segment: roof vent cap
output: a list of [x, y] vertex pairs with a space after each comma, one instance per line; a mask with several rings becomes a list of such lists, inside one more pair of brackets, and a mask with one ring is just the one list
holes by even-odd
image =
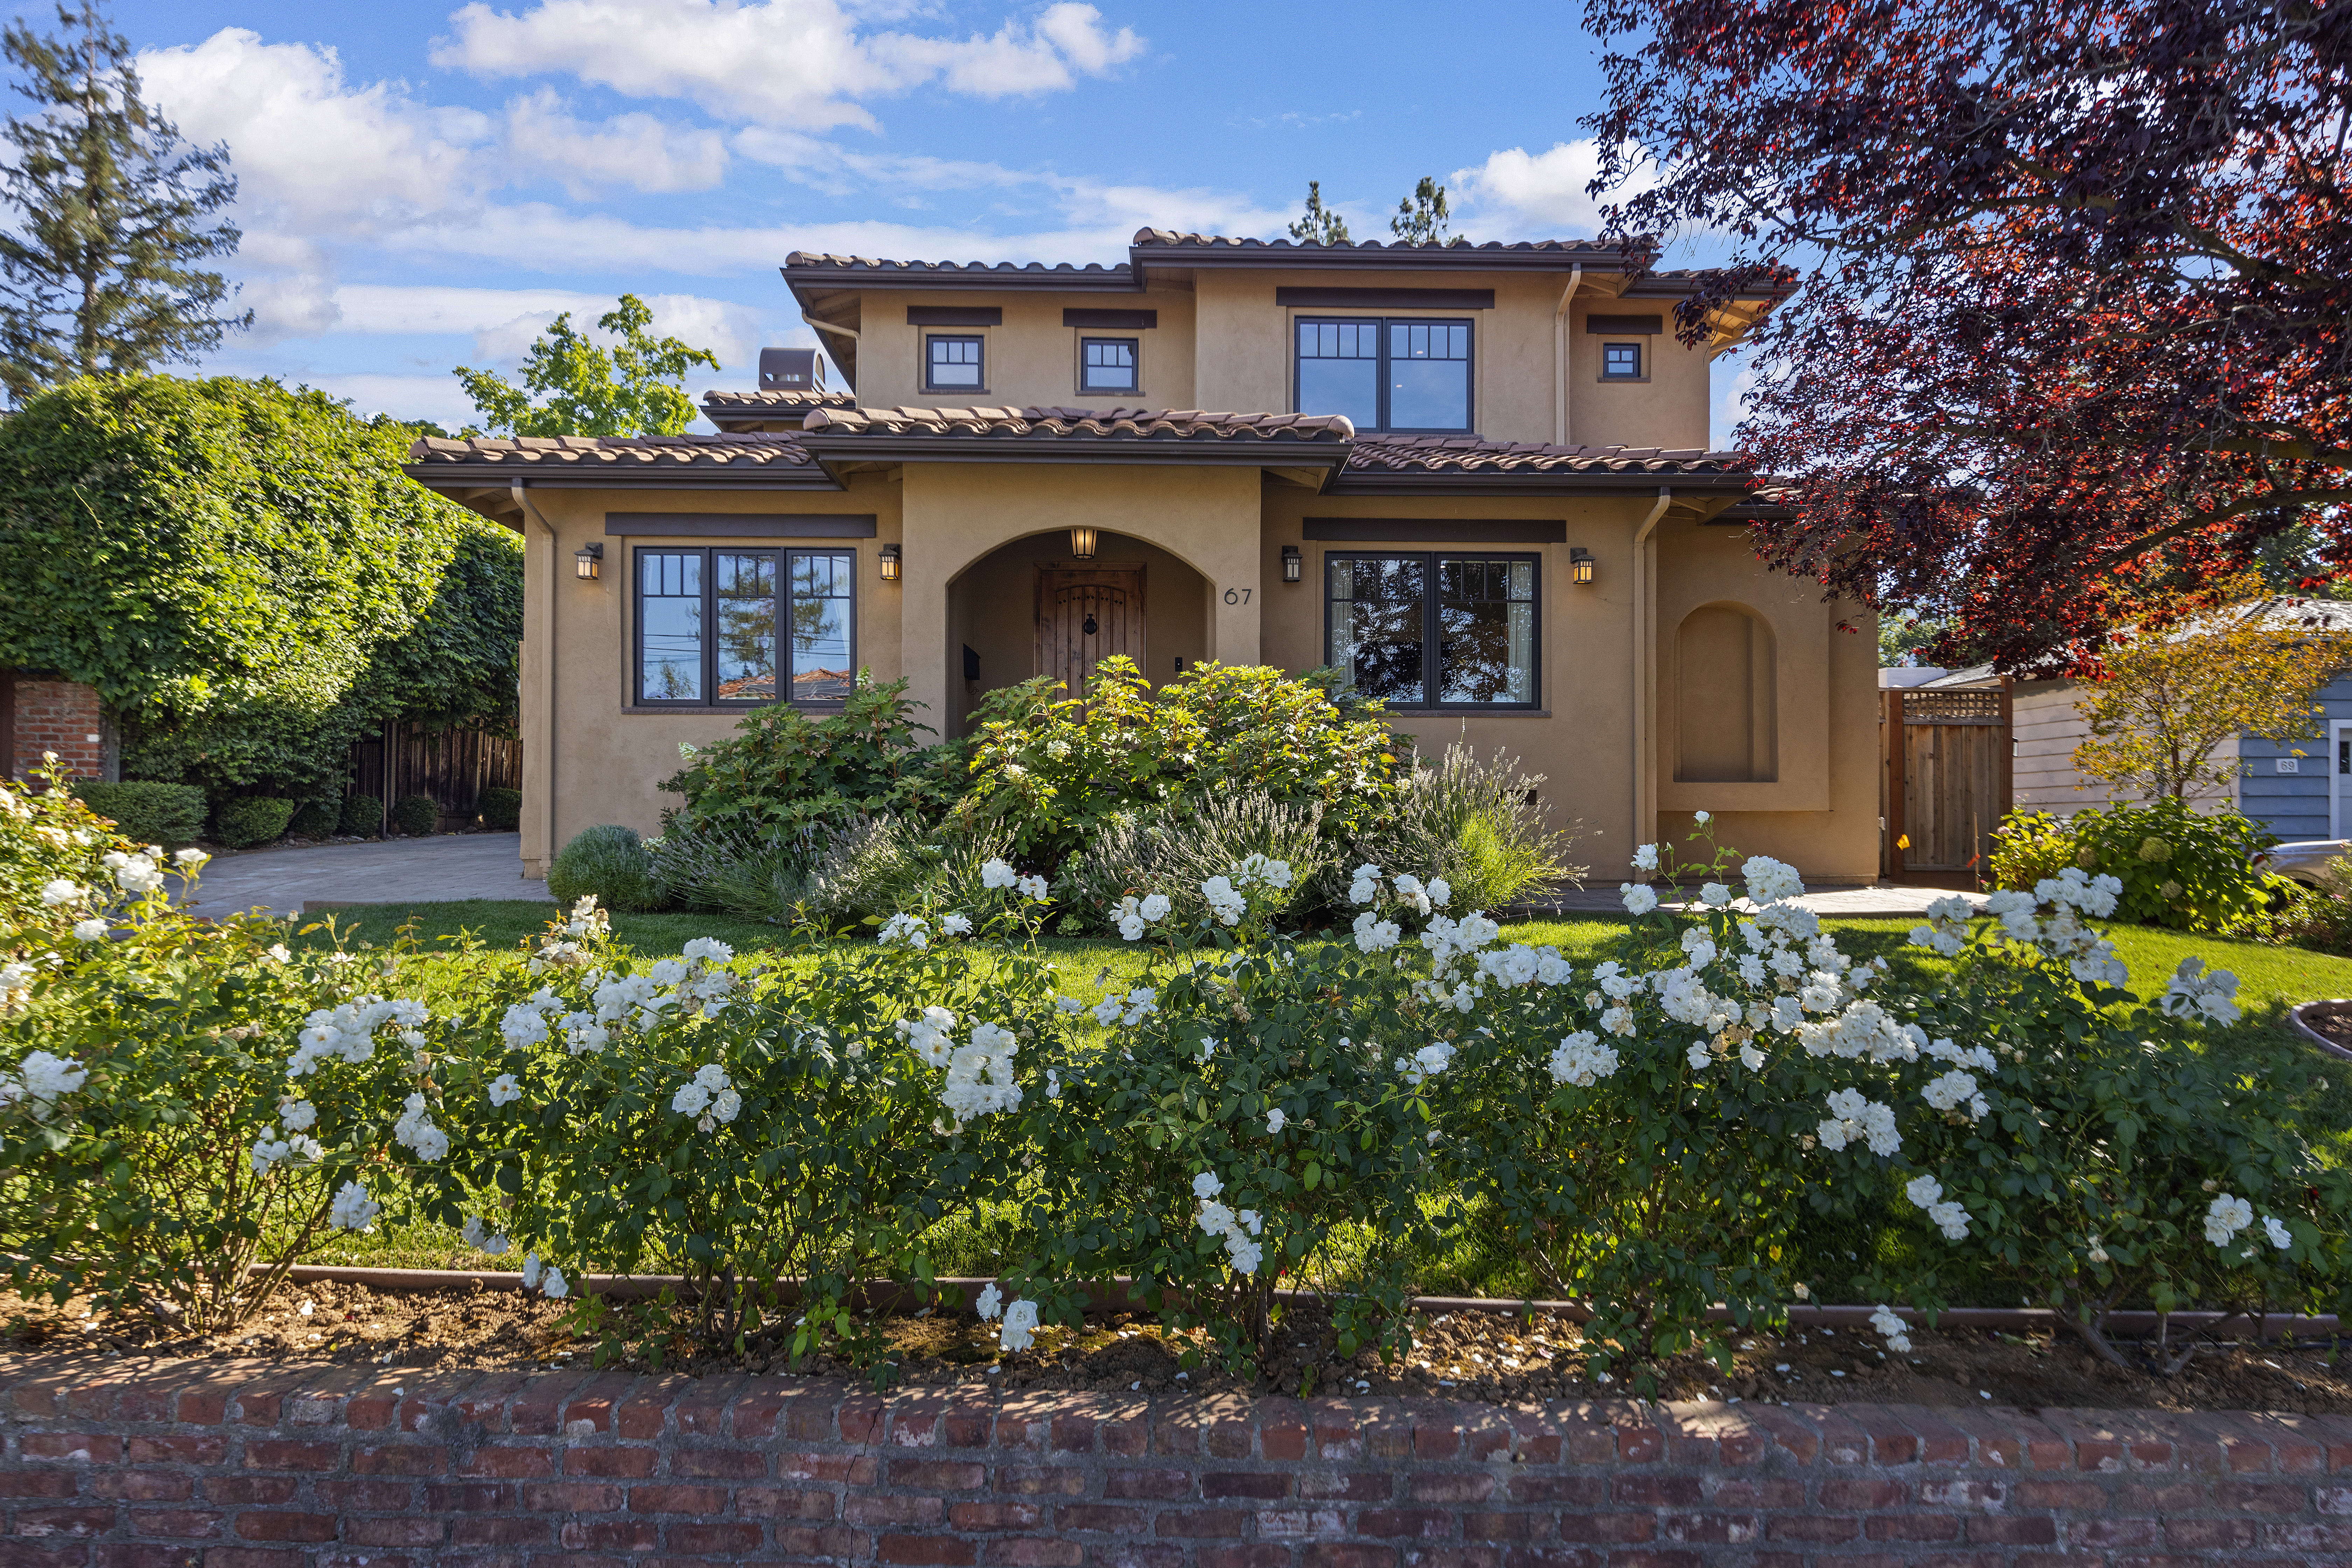
[[759, 389], [762, 391], [822, 391], [824, 366], [815, 349], [772, 348], [761, 349], [759, 359]]

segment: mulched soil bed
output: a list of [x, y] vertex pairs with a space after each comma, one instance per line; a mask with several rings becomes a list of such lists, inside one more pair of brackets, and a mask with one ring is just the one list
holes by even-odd
[[[2352, 1415], [2352, 1356], [2326, 1341], [2213, 1343], [2174, 1378], [2106, 1365], [2071, 1338], [1914, 1328], [1909, 1356], [1888, 1355], [1873, 1331], [1816, 1328], [1780, 1336], [1741, 1335], [1729, 1375], [1693, 1356], [1657, 1368], [1657, 1397], [1783, 1403], [2261, 1410]], [[327, 1282], [287, 1288], [266, 1311], [234, 1335], [194, 1339], [152, 1321], [98, 1317], [79, 1299], [60, 1308], [0, 1292], [0, 1348], [68, 1352], [121, 1361], [189, 1357], [483, 1370], [586, 1366], [595, 1346], [571, 1330], [572, 1305], [489, 1288], [400, 1294]], [[1555, 1316], [1458, 1312], [1416, 1320], [1416, 1346], [1402, 1365], [1384, 1368], [1370, 1351], [1345, 1362], [1329, 1352], [1321, 1314], [1306, 1308], [1290, 1313], [1259, 1392], [1338, 1395], [1419, 1395], [1509, 1404], [1629, 1394], [1628, 1384], [1587, 1375], [1577, 1325]], [[1252, 1392], [1232, 1375], [1181, 1366], [1183, 1342], [1142, 1318], [1090, 1319], [1082, 1330], [1042, 1329], [1031, 1352], [1000, 1355], [993, 1334], [965, 1314], [886, 1318], [877, 1326], [898, 1365], [891, 1382], [911, 1386], [987, 1385], [1027, 1390]], [[779, 1357], [666, 1356], [671, 1371], [799, 1373], [829, 1379], [864, 1375], [842, 1359], [819, 1355], [794, 1368]]]

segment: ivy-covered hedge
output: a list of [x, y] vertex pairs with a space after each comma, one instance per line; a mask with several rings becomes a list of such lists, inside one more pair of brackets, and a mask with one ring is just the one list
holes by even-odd
[[0, 598], [0, 662], [53, 670], [93, 687], [124, 721], [126, 772], [142, 778], [199, 784], [216, 798], [256, 793], [309, 801], [331, 793], [351, 742], [394, 721], [500, 720], [513, 710], [520, 629], [521, 544], [510, 534], [410, 482], [399, 468], [413, 433], [393, 420], [363, 421], [324, 394], [261, 381], [134, 376], [71, 382], [36, 398], [0, 426], [0, 570], [11, 590]]

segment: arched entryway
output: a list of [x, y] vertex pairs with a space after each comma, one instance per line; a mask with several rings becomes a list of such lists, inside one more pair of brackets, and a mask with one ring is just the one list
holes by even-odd
[[950, 736], [967, 733], [969, 713], [986, 691], [1007, 687], [1039, 674], [1051, 674], [1078, 693], [1100, 658], [1124, 653], [1154, 682], [1164, 681], [1207, 656], [1211, 611], [1204, 577], [1176, 556], [1145, 541], [1107, 531], [1097, 532], [1092, 559], [1076, 559], [1067, 530], [1016, 539], [974, 562], [949, 585]]

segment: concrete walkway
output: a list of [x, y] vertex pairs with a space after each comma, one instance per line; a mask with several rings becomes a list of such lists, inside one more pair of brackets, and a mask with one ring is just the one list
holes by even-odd
[[519, 833], [440, 836], [436, 837], [267, 849], [219, 856], [205, 868], [190, 909], [205, 916], [222, 916], [254, 907], [287, 916], [357, 904], [414, 904], [467, 900], [520, 900], [551, 903], [545, 881], [521, 879]]
[[[1939, 899], [1958, 896], [1980, 911], [1987, 899], [1984, 894], [1906, 886], [1873, 886], [1829, 889], [1807, 893], [1794, 901], [1825, 918], [1924, 918], [1927, 906]], [[1621, 894], [1614, 888], [1573, 890], [1538, 905], [1526, 906], [1526, 913], [1623, 912]], [[1669, 907], [1678, 907], [1680, 901], [1696, 900], [1696, 888], [1661, 891], [1661, 900]], [[1751, 913], [1754, 907], [1742, 899], [1732, 907]]]

